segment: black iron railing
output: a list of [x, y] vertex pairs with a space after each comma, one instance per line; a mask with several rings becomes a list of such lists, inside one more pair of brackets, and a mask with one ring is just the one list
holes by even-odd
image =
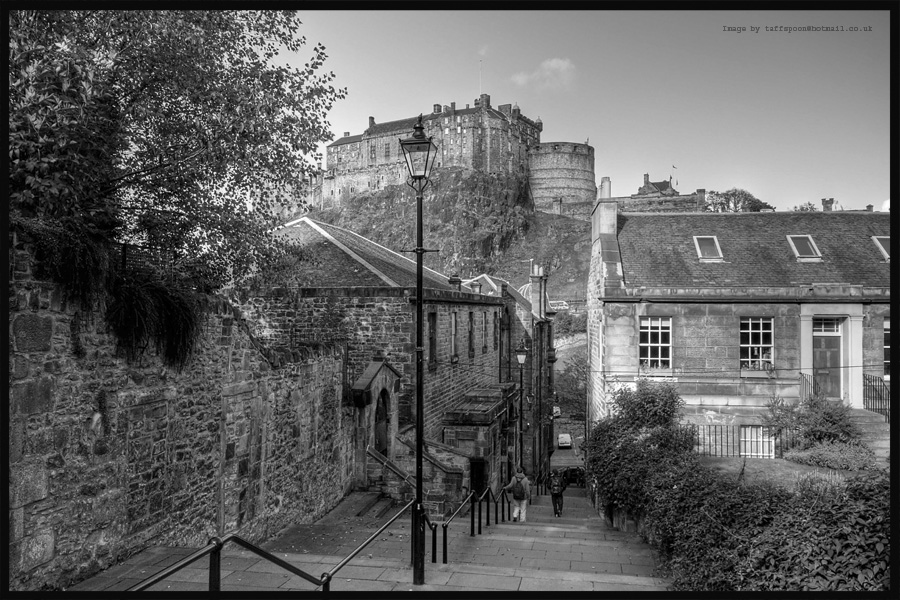
[[[450, 524], [462, 510], [462, 509], [468, 505], [475, 496], [474, 492], [470, 492], [463, 500], [458, 507], [447, 520], [442, 523], [443, 537], [443, 557], [442, 561], [445, 565], [447, 562], [448, 548], [448, 528]], [[472, 514], [472, 535], [474, 535], [474, 511], [470, 511]]]
[[784, 452], [799, 444], [799, 432], [787, 429], [777, 430], [759, 425], [709, 425], [688, 424], [680, 426], [682, 435], [689, 436], [693, 442], [693, 450], [702, 456], [725, 457], [773, 458], [782, 458]]
[[869, 374], [863, 374], [864, 382], [863, 391], [864, 409], [883, 415], [886, 423], [890, 421], [890, 389], [886, 384], [881, 376]]
[[821, 390], [819, 384], [813, 377], [807, 374], [800, 373], [799, 379], [800, 381], [800, 402], [803, 403], [807, 401], [812, 397], [821, 395]]
[[[358, 547], [336, 565], [319, 577], [314, 576], [251, 543], [234, 533], [228, 534], [220, 538], [216, 537], [212, 538], [208, 545], [130, 588], [126, 591], [143, 591], [209, 554], [209, 591], [221, 591], [221, 551], [226, 543], [233, 542], [240, 546], [298, 576], [322, 588], [324, 592], [330, 591], [330, 583], [336, 573], [356, 556], [415, 503], [414, 498]], [[436, 526], [426, 519], [433, 533], [433, 553], [432, 562], [436, 561], [436, 543], [434, 538]]]

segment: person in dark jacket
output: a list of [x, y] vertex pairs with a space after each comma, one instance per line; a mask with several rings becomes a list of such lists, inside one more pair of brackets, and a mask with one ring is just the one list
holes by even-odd
[[548, 482], [555, 516], [560, 518], [563, 508], [563, 493], [567, 486], [566, 478], [561, 475], [558, 469], [552, 471], [551, 475]]

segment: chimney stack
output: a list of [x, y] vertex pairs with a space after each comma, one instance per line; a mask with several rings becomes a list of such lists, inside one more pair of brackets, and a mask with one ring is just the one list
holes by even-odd
[[542, 268], [532, 263], [532, 268], [530, 278], [531, 287], [530, 289], [532, 314], [536, 317], [542, 318], [542, 306], [541, 291], [542, 293], [541, 276]]
[[343, 137], [348, 137], [350, 136], [350, 132], [344, 132]]
[[434, 104], [433, 107], [433, 113], [436, 114], [440, 113], [441, 111], [441, 105], [439, 104]]
[[375, 126], [375, 121], [373, 116], [369, 116], [369, 126], [370, 128]]
[[477, 294], [481, 294], [481, 290], [482, 286], [479, 280], [478, 281], [477, 279], [472, 281], [469, 285], [469, 286], [473, 293]]
[[644, 186], [649, 185], [649, 174], [644, 174]]
[[828, 199], [824, 198], [822, 200], [823, 211], [828, 212], [832, 211], [834, 201], [833, 197]]
[[601, 182], [600, 199], [609, 199], [611, 196], [611, 181], [609, 177], [602, 177]]
[[453, 274], [448, 280], [449, 285], [456, 287], [457, 291], [461, 291], [461, 287], [462, 281], [457, 274]]
[[872, 204], [868, 204], [867, 206], [866, 204], [866, 210], [869, 212], [873, 212], [874, 207]]

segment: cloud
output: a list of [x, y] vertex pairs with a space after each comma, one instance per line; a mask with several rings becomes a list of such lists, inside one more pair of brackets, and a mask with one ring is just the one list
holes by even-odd
[[574, 81], [576, 68], [569, 58], [552, 58], [543, 61], [537, 69], [530, 73], [522, 72], [514, 74], [511, 79], [515, 84], [521, 87], [532, 86], [539, 90], [554, 89], [569, 89]]
[[890, 212], [890, 199], [883, 201], [881, 208], [881, 212]]

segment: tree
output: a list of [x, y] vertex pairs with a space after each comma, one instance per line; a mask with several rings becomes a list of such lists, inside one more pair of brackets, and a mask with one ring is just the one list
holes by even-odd
[[771, 205], [758, 199], [749, 192], [745, 190], [737, 188], [733, 188], [724, 192], [711, 191], [706, 194], [706, 211], [711, 212], [759, 212], [765, 209], [775, 210]]
[[303, 179], [318, 158], [316, 144], [331, 139], [325, 114], [347, 91], [332, 88], [333, 73], [317, 74], [326, 57], [323, 45], [316, 45], [305, 67], [275, 66], [281, 52], [299, 53], [307, 41], [297, 34], [300, 23], [294, 11], [10, 11], [9, 70], [10, 216], [13, 227], [67, 231], [74, 237], [88, 232], [101, 242], [131, 241], [166, 246], [187, 262], [204, 266], [213, 288], [242, 277], [282, 254], [272, 232], [277, 223], [273, 208], [282, 192]]
[[588, 357], [586, 352], [573, 355], [568, 361], [564, 369], [556, 377], [555, 388], [561, 412], [565, 414], [581, 414], [585, 413], [586, 406], [588, 378], [590, 370]]
[[811, 201], [808, 201], [800, 205], [796, 205], [791, 209], [796, 212], [811, 212], [819, 210], [816, 204]]

